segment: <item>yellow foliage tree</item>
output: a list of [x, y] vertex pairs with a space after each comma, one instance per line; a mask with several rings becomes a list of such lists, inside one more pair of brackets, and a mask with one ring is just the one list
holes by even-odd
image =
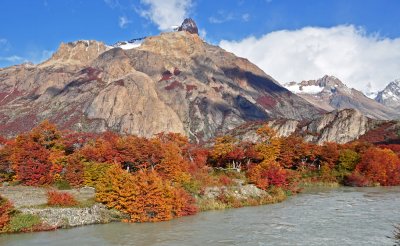
[[267, 125], [264, 125], [257, 130], [257, 134], [259, 135], [261, 142], [256, 145], [256, 150], [259, 154], [263, 161], [264, 162], [268, 163], [276, 160], [280, 152], [281, 142], [279, 138], [277, 137], [276, 132]]

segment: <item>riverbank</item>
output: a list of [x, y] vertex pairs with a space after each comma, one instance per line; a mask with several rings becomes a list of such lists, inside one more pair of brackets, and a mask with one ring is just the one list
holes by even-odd
[[[95, 202], [95, 190], [90, 187], [84, 187], [77, 189], [63, 190], [61, 191], [71, 194], [77, 200], [78, 204], [72, 207], [47, 206], [47, 192], [55, 189], [48, 187], [11, 186], [4, 186], [0, 188], [0, 195], [12, 203], [19, 217], [24, 217], [28, 220], [37, 220], [37, 223], [29, 223], [25, 226], [22, 222], [18, 222], [17, 232], [49, 230], [61, 228], [67, 228], [79, 226], [112, 222], [119, 221], [124, 218], [124, 215], [113, 209], [108, 209], [102, 204]], [[31, 215], [33, 217], [25, 217]]]
[[0, 235], [0, 246], [18, 246], [22, 245], [37, 246], [50, 245], [55, 246], [88, 245], [104, 246], [113, 245], [160, 245], [167, 246], [204, 245], [292, 245], [305, 246], [364, 245], [395, 245], [392, 238], [393, 225], [400, 221], [400, 211], [397, 206], [400, 202], [400, 187], [340, 187], [336, 188], [315, 188], [311, 193], [307, 190], [280, 203], [269, 205], [203, 212], [193, 216], [187, 216], [168, 221], [156, 223], [112, 223], [101, 225], [86, 226], [48, 232]]
[[[95, 202], [95, 189], [90, 187], [84, 187], [77, 189], [63, 190], [61, 191], [71, 194], [78, 202], [77, 206], [69, 207], [56, 207], [47, 205], [47, 192], [55, 189], [51, 187], [9, 186], [2, 186], [0, 189], [0, 195], [10, 201], [14, 206], [17, 212], [22, 215], [32, 215], [36, 219], [40, 220], [40, 227], [36, 224], [30, 224], [31, 228], [23, 228], [13, 232], [22, 232], [48, 230], [67, 228], [96, 224], [103, 224], [122, 220], [126, 218], [125, 215], [113, 209], [108, 209], [105, 205]], [[215, 187], [207, 187], [202, 194], [196, 197], [196, 203], [200, 211], [217, 210], [242, 207], [247, 206], [254, 206], [281, 202], [288, 197], [282, 189], [273, 189], [269, 192], [259, 189], [255, 185], [238, 182], [236, 185]]]

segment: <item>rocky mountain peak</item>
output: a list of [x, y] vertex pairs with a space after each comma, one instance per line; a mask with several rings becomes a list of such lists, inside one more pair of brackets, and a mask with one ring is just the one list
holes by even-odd
[[330, 94], [335, 92], [339, 89], [346, 93], [351, 93], [351, 89], [350, 89], [341, 81], [337, 78], [333, 76], [326, 75], [321, 78], [316, 80], [306, 80], [299, 82], [300, 83], [294, 82], [286, 83], [284, 86], [288, 89], [295, 93], [304, 94], [311, 94], [326, 93]]
[[400, 79], [398, 79], [391, 82], [386, 86], [384, 90], [380, 91], [376, 97], [375, 100], [384, 105], [395, 108], [399, 108], [400, 106]]
[[109, 49], [103, 42], [92, 40], [80, 40], [75, 42], [61, 43], [61, 44], [56, 52], [52, 56], [49, 60], [44, 63], [45, 65], [62, 62], [64, 64], [68, 63], [73, 64], [81, 64], [83, 65], [88, 63], [98, 57], [100, 54]]
[[[332, 111], [336, 109], [356, 109], [360, 111], [366, 116], [377, 119], [390, 119], [397, 118], [399, 114], [394, 110], [381, 104], [380, 104], [364, 95], [363, 93], [355, 89], [347, 87], [341, 80], [333, 76], [324, 75], [321, 79], [304, 81], [298, 83], [292, 82], [285, 84], [286, 88], [295, 93], [314, 105], [328, 111]], [[400, 96], [399, 101], [400, 103]]]
[[[63, 129], [100, 132], [108, 130], [148, 137], [160, 132], [175, 132], [184, 134], [196, 141], [202, 141], [251, 121], [265, 120], [273, 118], [287, 118], [301, 120], [315, 118], [321, 111], [304, 100], [288, 91], [254, 64], [220, 48], [206, 43], [196, 34], [196, 25], [189, 20], [181, 26], [181, 31], [164, 33], [127, 43], [120, 43], [113, 47], [94, 41], [79, 41], [61, 45], [59, 50], [45, 63], [19, 72], [11, 68], [0, 70], [0, 100], [0, 127], [0, 135], [11, 136], [30, 129], [37, 123], [47, 118]], [[135, 41], [144, 42], [136, 46]]]
[[181, 26], [178, 29], [178, 31], [184, 31], [188, 32], [192, 34], [197, 34], [198, 36], [198, 28], [196, 24], [193, 19], [189, 18], [186, 18], [183, 22]]
[[328, 87], [326, 86], [335, 87], [347, 87], [342, 81], [337, 78], [333, 76], [326, 75], [316, 81], [317, 84], [321, 87]]

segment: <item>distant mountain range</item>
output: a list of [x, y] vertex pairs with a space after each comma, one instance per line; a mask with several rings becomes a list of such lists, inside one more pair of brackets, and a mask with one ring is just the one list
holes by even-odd
[[292, 82], [284, 84], [286, 88], [300, 96], [315, 106], [325, 110], [329, 112], [338, 109], [357, 109], [365, 115], [371, 118], [388, 120], [393, 119], [398, 119], [400, 116], [400, 112], [395, 108], [400, 106], [400, 88], [398, 82], [391, 82], [383, 91], [379, 92], [375, 100], [368, 97], [361, 92], [355, 89], [348, 87], [336, 77], [327, 75], [319, 79], [297, 82]]

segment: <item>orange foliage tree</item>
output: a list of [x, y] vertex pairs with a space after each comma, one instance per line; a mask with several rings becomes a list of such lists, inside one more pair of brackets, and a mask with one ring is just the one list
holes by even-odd
[[16, 179], [27, 185], [36, 185], [51, 184], [53, 181], [52, 164], [49, 159], [50, 151], [38, 143], [30, 140], [27, 136], [19, 136], [16, 140], [13, 153], [11, 156], [11, 160], [16, 174]]
[[168, 220], [175, 217], [193, 214], [198, 210], [194, 205], [194, 199], [182, 189], [171, 186], [170, 182], [162, 179], [156, 171], [152, 170], [147, 171], [143, 170], [131, 174], [115, 165], [108, 170], [106, 175], [99, 184], [96, 196], [97, 201], [104, 203], [109, 207], [117, 209], [130, 215], [129, 222], [142, 222], [151, 221], [149, 222]]
[[356, 166], [356, 171], [362, 174], [369, 180], [375, 183], [386, 186], [395, 185], [400, 185], [400, 160], [398, 156], [391, 150], [387, 149], [383, 149], [371, 147], [363, 154], [361, 158], [361, 162]]
[[264, 162], [276, 161], [278, 157], [280, 151], [281, 145], [281, 140], [276, 136], [276, 132], [271, 128], [267, 125], [264, 125], [257, 130], [257, 133], [260, 139], [260, 141], [255, 147], [257, 152]]

